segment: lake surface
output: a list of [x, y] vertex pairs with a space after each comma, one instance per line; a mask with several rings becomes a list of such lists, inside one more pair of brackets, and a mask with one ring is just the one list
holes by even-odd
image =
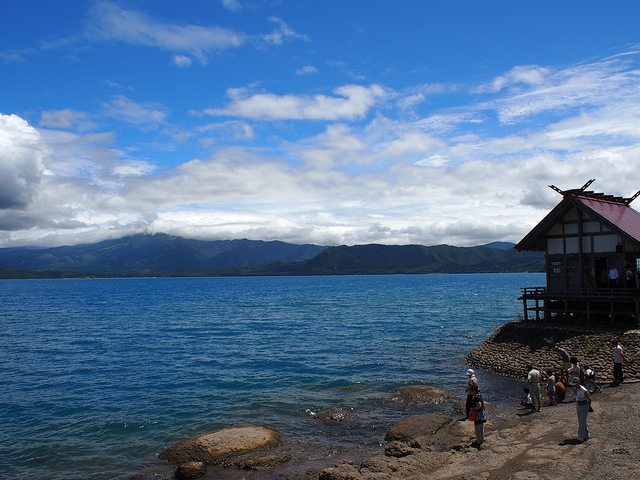
[[[545, 285], [545, 274], [473, 274], [455, 275], [113, 279], [38, 280], [0, 280], [0, 477], [27, 479], [126, 479], [159, 469], [158, 452], [191, 435], [242, 423], [263, 423], [283, 431], [285, 438], [296, 439], [313, 456], [356, 446], [378, 448], [387, 428], [407, 412], [389, 400], [392, 389], [411, 384], [427, 384], [462, 394], [466, 381], [464, 357], [501, 325], [521, 315], [520, 288]], [[509, 401], [519, 394], [514, 382], [480, 371], [478, 376], [489, 402]], [[330, 408], [352, 409], [359, 417], [348, 429], [327, 427], [312, 418], [314, 413]]]

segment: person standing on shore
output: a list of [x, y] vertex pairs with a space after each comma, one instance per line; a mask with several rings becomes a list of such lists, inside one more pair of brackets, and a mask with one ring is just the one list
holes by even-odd
[[533, 408], [534, 411], [540, 411], [541, 407], [541, 396], [540, 381], [541, 373], [536, 369], [534, 369], [532, 365], [526, 366], [529, 371], [527, 376], [527, 380], [529, 385]]
[[571, 366], [570, 357], [566, 350], [562, 348], [555, 344], [554, 349], [561, 357], [561, 366], [559, 382], [568, 383], [569, 380], [568, 371]]
[[615, 347], [613, 352], [614, 358], [613, 373], [614, 379], [614, 383], [619, 384], [623, 383], [623, 364], [626, 360], [621, 346], [619, 340], [616, 340], [614, 343]]
[[475, 440], [472, 445], [476, 447], [480, 447], [484, 441], [484, 424], [486, 421], [486, 413], [483, 399], [476, 384], [469, 387], [469, 391], [472, 396], [472, 405], [470, 411], [470, 419], [474, 421], [475, 435]]
[[473, 369], [468, 369], [467, 371], [468, 379], [468, 383], [465, 392], [467, 393], [466, 408], [466, 418], [469, 418], [471, 408], [472, 404], [473, 395], [471, 392], [471, 387], [478, 387], [478, 383], [477, 378]]
[[547, 383], [546, 392], [548, 396], [549, 400], [548, 406], [552, 406], [556, 405], [556, 378], [552, 370], [546, 370], [547, 376]]
[[582, 372], [581, 367], [578, 361], [577, 357], [571, 357], [570, 362], [571, 366], [568, 372], [569, 376], [569, 384], [573, 386], [576, 379], [582, 381]]
[[580, 384], [579, 378], [573, 380], [572, 384], [576, 390], [576, 408], [579, 426], [578, 431], [578, 441], [582, 442], [590, 438], [590, 434], [588, 429], [587, 422], [588, 413], [591, 411], [591, 398], [586, 388]]

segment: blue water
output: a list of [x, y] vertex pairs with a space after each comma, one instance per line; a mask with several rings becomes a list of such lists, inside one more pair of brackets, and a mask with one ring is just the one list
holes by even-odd
[[[162, 449], [192, 435], [240, 423], [260, 423], [272, 426], [319, 452], [341, 445], [378, 443], [398, 413], [390, 400], [389, 391], [408, 384], [428, 384], [458, 392], [466, 383], [464, 356], [489, 336], [496, 327], [521, 315], [520, 288], [544, 285], [544, 274], [474, 274], [460, 275], [120, 279], [36, 280], [0, 280], [0, 476], [24, 479], [124, 479], [158, 467], [157, 455]], [[311, 414], [329, 408], [353, 409], [360, 419], [346, 436], [318, 425]], [[497, 386], [501, 380], [480, 372], [480, 382]]]

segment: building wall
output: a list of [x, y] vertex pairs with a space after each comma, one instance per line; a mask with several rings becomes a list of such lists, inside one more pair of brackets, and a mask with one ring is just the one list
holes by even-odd
[[597, 287], [606, 287], [606, 277], [609, 267], [613, 262], [621, 273], [624, 265], [623, 247], [619, 237], [603, 225], [596, 219], [589, 216], [574, 206], [550, 229], [546, 239], [547, 287], [550, 292], [568, 292]]

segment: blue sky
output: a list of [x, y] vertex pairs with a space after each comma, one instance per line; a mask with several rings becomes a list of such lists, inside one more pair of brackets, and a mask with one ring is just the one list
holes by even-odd
[[207, 0], [12, 2], [2, 6], [0, 48], [0, 247], [88, 243], [135, 233], [165, 233], [199, 239], [243, 238], [327, 245], [372, 243], [474, 246], [494, 241], [518, 241], [561, 199], [548, 185], [575, 189], [594, 177], [593, 190], [630, 197], [640, 188], [640, 28], [640, 2], [314, 1]]

